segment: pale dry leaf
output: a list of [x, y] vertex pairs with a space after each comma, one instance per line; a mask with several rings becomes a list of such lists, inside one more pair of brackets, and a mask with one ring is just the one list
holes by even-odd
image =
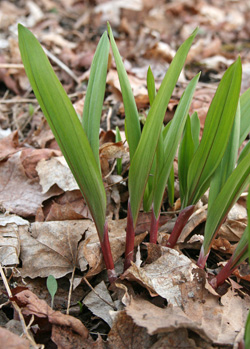
[[2, 206], [5, 210], [16, 214], [24, 217], [35, 216], [37, 210], [41, 205], [43, 201], [53, 196], [58, 195], [62, 192], [59, 188], [53, 188], [45, 194], [42, 193], [40, 184], [35, 180], [29, 179], [25, 174], [20, 158], [20, 153], [15, 154], [5, 162], [0, 163], [0, 169], [1, 173], [0, 182], [0, 202]]
[[7, 216], [1, 215], [0, 218], [0, 263], [4, 266], [11, 266], [19, 264], [20, 246], [19, 234], [23, 231], [28, 231], [29, 226], [29, 222], [25, 220], [20, 217], [13, 215]]
[[31, 224], [31, 232], [27, 231], [23, 231], [20, 235], [21, 247], [21, 253], [20, 257], [22, 261], [22, 267], [20, 271], [23, 277], [28, 277], [32, 278], [39, 277], [46, 277], [51, 274], [56, 278], [61, 277], [73, 271], [74, 267], [79, 267], [83, 272], [87, 267], [87, 263], [82, 250], [79, 245], [80, 240], [82, 240], [85, 233], [88, 230], [95, 232], [94, 224], [88, 220], [84, 220], [80, 221], [45, 222], [43, 223], [37, 222]]
[[65, 159], [62, 155], [61, 157], [54, 157], [49, 160], [41, 160], [38, 164], [36, 168], [40, 179], [40, 184], [42, 187], [42, 192], [47, 193], [52, 186], [56, 184], [60, 188], [64, 191], [70, 191], [79, 189], [79, 188], [76, 182], [70, 169], [69, 168]]
[[14, 154], [22, 149], [19, 145], [18, 138], [18, 131], [15, 131], [0, 140], [0, 161], [7, 160], [7, 158]]
[[125, 273], [123, 277], [129, 280], [135, 280], [148, 289], [152, 296], [159, 295], [167, 300], [169, 304], [180, 306], [182, 304], [181, 285], [185, 282], [189, 282], [193, 279], [192, 273], [193, 265], [189, 258], [183, 255], [180, 255], [178, 251], [161, 246], [162, 256], [152, 263], [140, 268], [133, 264]]
[[[109, 312], [113, 310], [112, 306], [109, 305], [102, 300], [103, 299], [107, 302], [115, 306], [115, 305], [112, 299], [104, 281], [103, 281], [96, 286], [94, 288], [96, 292], [92, 291], [84, 298], [83, 302], [88, 308], [91, 312], [97, 316], [102, 319], [111, 327], [113, 322]], [[100, 297], [97, 296], [99, 295]]]

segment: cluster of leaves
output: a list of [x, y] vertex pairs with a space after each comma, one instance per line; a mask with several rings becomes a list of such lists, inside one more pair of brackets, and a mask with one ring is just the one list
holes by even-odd
[[[245, 146], [238, 159], [238, 151], [250, 130], [249, 112], [250, 102], [250, 89], [240, 96], [241, 76], [241, 61], [239, 57], [226, 71], [218, 87], [208, 112], [201, 141], [199, 141], [200, 125], [197, 113], [189, 117], [189, 109], [199, 77], [199, 73], [191, 80], [182, 96], [172, 121], [164, 127], [163, 121], [168, 104], [192, 43], [197, 33], [197, 28], [192, 34], [179, 48], [156, 94], [154, 75], [149, 67], [147, 77], [147, 82], [150, 107], [142, 133], [134, 96], [120, 55], [113, 36], [111, 28], [108, 23], [108, 31], [103, 34], [98, 46], [92, 63], [90, 77], [84, 105], [82, 125], [71, 103], [53, 70], [37, 39], [23, 26], [19, 24], [19, 43], [22, 59], [30, 82], [37, 99], [89, 207], [97, 229], [110, 281], [114, 281], [116, 277], [109, 243], [106, 216], [106, 195], [102, 179], [99, 155], [99, 128], [105, 89], [109, 50], [111, 44], [121, 87], [125, 111], [125, 131], [130, 153], [130, 166], [128, 182], [129, 192], [125, 261], [124, 270], [129, 267], [133, 258], [135, 228], [141, 203], [146, 211], [152, 210], [150, 241], [156, 244], [159, 217], [164, 192], [167, 185], [169, 201], [173, 204], [174, 183], [173, 162], [178, 149], [178, 167], [182, 208], [167, 245], [171, 248], [175, 245], [182, 230], [203, 194], [210, 188], [207, 219], [203, 243], [197, 265], [203, 268], [216, 235], [228, 212], [249, 183], [250, 169], [250, 142]], [[228, 265], [212, 281], [212, 286], [217, 287], [248, 255], [248, 229], [247, 227]], [[121, 174], [121, 159], [117, 163], [117, 171]], [[121, 139], [117, 129], [117, 142]]]

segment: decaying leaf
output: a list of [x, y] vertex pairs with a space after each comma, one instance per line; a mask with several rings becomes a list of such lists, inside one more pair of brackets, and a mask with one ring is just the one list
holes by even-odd
[[20, 217], [13, 215], [1, 215], [0, 218], [0, 263], [4, 266], [13, 266], [19, 264], [20, 244], [19, 234], [25, 231], [28, 232], [29, 222], [25, 220]]
[[29, 349], [30, 347], [29, 341], [24, 338], [21, 338], [21, 337], [13, 333], [8, 330], [1, 327], [0, 328], [0, 339], [1, 347], [4, 348], [12, 348], [25, 349]]
[[[112, 322], [113, 322], [112, 318], [108, 312], [114, 310], [115, 304], [112, 299], [109, 292], [108, 291], [104, 281], [101, 282], [94, 288], [96, 292], [92, 291], [84, 298], [83, 302], [89, 309], [92, 313], [96, 315], [102, 319], [111, 327], [112, 327]], [[107, 302], [113, 306], [109, 305], [103, 301], [103, 299]], [[99, 295], [100, 297], [97, 296]]]
[[56, 327], [56, 330], [61, 332], [64, 336], [68, 336], [71, 342], [80, 338], [83, 342], [88, 336], [88, 331], [81, 321], [78, 319], [69, 315], [62, 314], [61, 312], [52, 310], [45, 301], [38, 298], [35, 294], [28, 290], [25, 290], [15, 295], [12, 300], [16, 301], [18, 305], [22, 308], [22, 312], [24, 316], [35, 315], [35, 322], [45, 318], [52, 327], [52, 334], [53, 332], [53, 328]]
[[64, 191], [70, 191], [79, 189], [79, 188], [70, 170], [64, 157], [63, 156], [59, 157], [55, 157], [48, 160], [41, 160], [38, 164], [36, 168], [40, 179], [40, 184], [42, 188], [43, 193], [47, 193], [55, 184]]
[[128, 348], [133, 349], [143, 349], [151, 347], [151, 339], [147, 332], [144, 328], [137, 325], [129, 315], [124, 311], [120, 311], [117, 315], [114, 323], [110, 332], [108, 336], [108, 344], [110, 349], [117, 349], [115, 348], [124, 349]]
[[27, 276], [31, 278], [40, 277], [46, 277], [51, 274], [56, 278], [61, 277], [73, 271], [74, 267], [79, 267], [83, 272], [87, 267], [87, 263], [79, 245], [80, 240], [83, 239], [84, 235], [87, 230], [90, 230], [97, 235], [92, 222], [88, 220], [84, 220], [82, 221], [45, 222], [43, 223], [36, 222], [31, 224], [30, 232], [26, 230], [20, 234], [21, 249], [21, 253], [20, 257], [22, 261], [22, 267], [20, 271], [23, 277]]
[[6, 162], [0, 163], [0, 169], [1, 173], [0, 182], [0, 201], [1, 205], [5, 210], [19, 215], [24, 217], [35, 216], [37, 209], [39, 208], [43, 201], [55, 195], [59, 195], [62, 191], [58, 188], [53, 188], [45, 194], [42, 193], [40, 184], [35, 180], [29, 179], [25, 174], [23, 166], [22, 166], [19, 153], [12, 155]]
[[126, 272], [123, 277], [129, 280], [135, 280], [147, 288], [151, 295], [154, 296], [159, 295], [167, 300], [169, 304], [181, 306], [182, 302], [181, 285], [184, 283], [191, 282], [193, 278], [192, 269], [195, 267], [190, 260], [190, 259], [183, 255], [179, 254], [176, 250], [165, 247], [161, 247], [161, 257], [152, 263], [144, 266], [145, 267], [137, 267], [134, 263]]

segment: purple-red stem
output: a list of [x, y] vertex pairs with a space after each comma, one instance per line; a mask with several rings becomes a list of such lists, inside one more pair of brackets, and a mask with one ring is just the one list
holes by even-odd
[[189, 218], [192, 214], [194, 211], [195, 205], [190, 205], [182, 210], [179, 215], [177, 219], [174, 227], [169, 239], [166, 244], [167, 247], [173, 248], [177, 242], [178, 239], [181, 233]]
[[105, 221], [103, 238], [101, 242], [101, 247], [105, 264], [105, 265], [107, 269], [108, 278], [111, 284], [112, 283], [117, 280], [117, 277], [116, 272], [115, 272], [113, 259], [111, 250], [110, 245], [108, 233], [108, 223], [106, 222]]
[[150, 235], [150, 243], [154, 243], [155, 244], [157, 243], [158, 231], [159, 220], [160, 214], [156, 220], [156, 218], [155, 216], [153, 207], [152, 206], [151, 218]]
[[126, 240], [125, 256], [124, 267], [124, 271], [126, 271], [131, 265], [131, 261], [133, 261], [134, 250], [134, 246], [135, 234], [134, 225], [131, 209], [130, 201], [128, 201], [128, 208], [127, 221]]
[[236, 266], [232, 268], [233, 262], [232, 255], [231, 257], [227, 263], [221, 270], [218, 275], [211, 280], [210, 283], [215, 290], [218, 286], [219, 286], [225, 282], [225, 281], [232, 273], [237, 267], [237, 264]]

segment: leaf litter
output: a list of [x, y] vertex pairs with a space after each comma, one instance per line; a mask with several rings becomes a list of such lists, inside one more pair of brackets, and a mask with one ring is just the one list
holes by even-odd
[[[206, 212], [205, 205], [191, 217], [184, 230], [176, 251], [147, 243], [148, 216], [140, 212], [135, 246], [139, 246], [137, 263], [133, 264], [111, 289], [107, 289], [103, 260], [97, 235], [86, 204], [34, 99], [22, 66], [16, 38], [14, 34], [16, 22], [21, 22], [31, 28], [51, 54], [53, 64], [79, 115], [82, 111], [90, 66], [96, 45], [107, 19], [112, 23], [119, 49], [124, 58], [129, 78], [142, 119], [147, 116], [148, 100], [146, 85], [146, 69], [150, 65], [155, 75], [157, 88], [179, 44], [199, 25], [201, 29], [200, 37], [190, 51], [187, 65], [173, 93], [165, 120], [170, 120], [187, 83], [198, 71], [202, 71], [201, 80], [195, 93], [190, 112], [197, 111], [203, 128], [207, 110], [223, 72], [240, 53], [243, 61], [243, 75], [242, 92], [249, 87], [249, 3], [243, 0], [225, 5], [223, 1], [178, 1], [174, 3], [162, 1], [140, 0], [126, 3], [106, 1], [87, 2], [46, 0], [27, 2], [20, 0], [17, 4], [2, 1], [0, 5], [0, 48], [0, 124], [1, 128], [0, 153], [1, 176], [0, 181], [0, 261], [10, 279], [11, 287], [27, 285], [30, 290], [20, 291], [13, 297], [19, 301], [25, 315], [34, 315], [34, 334], [38, 322], [41, 330], [51, 329], [45, 335], [45, 347], [52, 343], [60, 348], [146, 348], [179, 347], [185, 348], [236, 347], [242, 338], [246, 315], [249, 308], [249, 267], [244, 263], [235, 271], [226, 288], [219, 294], [209, 288], [205, 273], [197, 268], [193, 262], [197, 257], [202, 240]], [[116, 144], [109, 128], [124, 127], [124, 111], [117, 74], [111, 62], [108, 76], [101, 125], [105, 129], [100, 151], [104, 181], [107, 190], [110, 243], [116, 266], [120, 274], [125, 245], [125, 220], [128, 195], [126, 180], [129, 163], [126, 144]], [[232, 253], [245, 228], [246, 222], [245, 202], [239, 201], [222, 226], [213, 246], [213, 270], [218, 262], [224, 263]], [[45, 284], [46, 277], [52, 274], [56, 277], [60, 286], [55, 298], [55, 311], [48, 306], [49, 299]], [[175, 212], [162, 215], [159, 243], [163, 244], [173, 225]], [[69, 311], [75, 316], [65, 315], [71, 272], [75, 273], [73, 293]], [[123, 174], [117, 177], [115, 170], [116, 157], [123, 157]], [[10, 346], [12, 336], [1, 327], [1, 342]], [[27, 347], [27, 341], [19, 339], [15, 347]], [[86, 285], [84, 278], [88, 277], [95, 292]], [[35, 338], [37, 343], [43, 342], [38, 330]], [[83, 84], [77, 85], [74, 75]], [[3, 299], [7, 300], [1, 284]], [[65, 63], [68, 69], [64, 69], [61, 63]], [[66, 289], [61, 285], [66, 281]]]

